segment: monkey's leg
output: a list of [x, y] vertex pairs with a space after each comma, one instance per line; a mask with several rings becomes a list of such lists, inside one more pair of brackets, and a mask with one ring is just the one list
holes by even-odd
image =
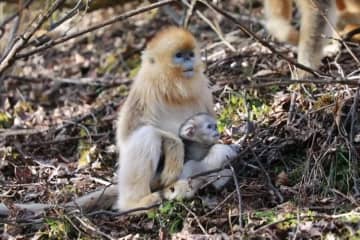
[[176, 181], [180, 175], [182, 171], [184, 162], [184, 146], [182, 141], [178, 138], [170, 138], [163, 135], [162, 137], [163, 141], [162, 142], [162, 146], [164, 157], [164, 168], [160, 175], [160, 180], [161, 186], [168, 186], [172, 183]]
[[[322, 35], [329, 33], [330, 28], [328, 23], [325, 18], [331, 21], [334, 21], [335, 15], [335, 5], [333, 0], [297, 0], [297, 3], [300, 9], [301, 13], [301, 18], [300, 37], [298, 51], [298, 62], [312, 68], [316, 69], [320, 64], [322, 56], [322, 52], [325, 40]], [[301, 78], [309, 74], [304, 71], [299, 71], [297, 75]], [[323, 16], [324, 13], [327, 16]]]
[[297, 30], [293, 28], [291, 24], [292, 14], [292, 0], [264, 0], [264, 9], [265, 13], [266, 21], [265, 25], [270, 34], [280, 41], [284, 42], [288, 42], [294, 45], [297, 45], [299, 40], [299, 34]]
[[121, 163], [117, 173], [118, 175], [118, 197], [115, 208], [116, 208], [122, 211], [128, 210], [134, 208], [150, 206], [161, 201], [161, 196], [157, 193], [151, 193], [150, 186], [150, 181], [154, 176], [160, 158], [162, 141], [161, 142], [161, 137], [156, 129], [151, 126], [143, 126], [136, 130], [126, 141], [122, 143], [120, 150]]

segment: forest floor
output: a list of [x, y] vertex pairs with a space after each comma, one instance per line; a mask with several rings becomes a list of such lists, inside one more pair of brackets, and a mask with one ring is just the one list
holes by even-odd
[[[235, 169], [230, 181], [221, 192], [205, 185], [193, 200], [169, 201], [147, 214], [135, 215], [122, 215], [105, 212], [97, 214], [64, 211], [61, 207], [54, 207], [39, 215], [16, 209], [13, 203], [48, 203], [59, 205], [113, 182], [116, 166], [115, 139], [115, 122], [117, 113], [126, 97], [140, 64], [140, 55], [148, 39], [159, 30], [173, 21], [164, 10], [152, 10], [78, 37], [44, 51], [17, 60], [2, 78], [0, 97], [0, 198], [11, 210], [11, 216], [0, 218], [0, 239], [139, 239], [229, 239], [360, 239], [359, 156], [360, 150], [359, 69], [360, 43], [349, 42], [337, 53], [322, 60], [321, 77], [311, 78], [304, 82], [290, 81], [294, 67], [278, 53], [296, 60], [296, 49], [292, 46], [274, 41], [261, 26], [262, 8], [256, 5], [236, 4], [236, 0], [218, 6], [234, 15], [239, 23], [247, 27], [260, 38], [271, 44], [277, 53], [273, 52], [253, 38], [243, 33], [235, 22], [225, 16], [204, 7], [200, 11], [222, 31], [223, 42], [207, 23], [194, 14], [190, 20], [189, 28], [199, 40], [206, 67], [206, 74], [210, 80], [223, 143], [239, 143], [243, 147], [240, 156], [230, 164]], [[78, 14], [58, 31], [72, 33], [140, 6], [133, 3], [125, 6]], [[177, 14], [184, 14], [179, 8], [174, 9]], [[345, 84], [341, 79], [347, 79], [350, 84]]]

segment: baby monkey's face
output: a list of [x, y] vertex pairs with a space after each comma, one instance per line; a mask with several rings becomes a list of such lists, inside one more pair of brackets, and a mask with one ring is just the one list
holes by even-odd
[[214, 119], [210, 118], [203, 122], [198, 126], [197, 125], [197, 130], [198, 133], [196, 137], [196, 133], [195, 135], [196, 139], [193, 139], [197, 142], [202, 143], [209, 145], [213, 145], [217, 143], [219, 139], [220, 135], [217, 128], [217, 125]]
[[220, 135], [218, 131], [216, 121], [213, 117], [208, 114], [204, 113], [200, 113], [192, 117], [184, 123], [180, 130], [180, 137], [187, 140], [210, 146], [215, 144], [218, 142]]

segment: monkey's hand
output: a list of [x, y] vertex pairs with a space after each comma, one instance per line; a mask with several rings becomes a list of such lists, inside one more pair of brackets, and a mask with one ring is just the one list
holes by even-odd
[[211, 149], [209, 153], [205, 159], [204, 160], [207, 166], [208, 171], [209, 170], [221, 167], [227, 162], [237, 157], [239, 153], [240, 149], [240, 146], [234, 144], [230, 145], [220, 144], [215, 144]]
[[163, 186], [168, 186], [176, 181], [181, 174], [181, 173], [183, 169], [184, 159], [184, 146], [181, 140], [179, 139], [175, 139], [165, 138], [163, 141], [163, 148], [165, 159], [164, 164], [164, 168], [160, 176], [160, 185]]

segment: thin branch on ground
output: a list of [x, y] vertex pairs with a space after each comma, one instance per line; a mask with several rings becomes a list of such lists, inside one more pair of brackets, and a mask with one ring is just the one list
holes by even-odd
[[277, 188], [272, 184], [271, 178], [270, 176], [264, 167], [259, 158], [256, 154], [251, 148], [250, 150], [261, 170], [265, 176], [267, 180], [267, 184], [278, 198], [278, 199], [281, 204], [284, 200], [283, 196], [281, 194]]
[[180, 202], [178, 204], [187, 210], [187, 212], [191, 214], [193, 216], [202, 232], [203, 232], [204, 235], [208, 237], [209, 236], [206, 230], [202, 224], [201, 223], [201, 222], [196, 214], [184, 204]]
[[239, 224], [240, 229], [244, 228], [243, 227], [242, 218], [242, 200], [241, 196], [240, 189], [237, 177], [234, 169], [232, 165], [230, 164], [229, 163], [230, 169], [231, 169], [234, 182], [234, 183], [236, 187], [237, 196], [238, 200], [238, 208]]
[[118, 211], [108, 211], [104, 210], [96, 211], [86, 214], [86, 216], [106, 215], [113, 216], [113, 217], [117, 217], [122, 216], [141, 211], [145, 211], [150, 210], [154, 208], [158, 207], [162, 204], [159, 203], [157, 204], [155, 204], [145, 207], [136, 208], [125, 211], [120, 212]]
[[356, 86], [360, 86], [360, 79], [345, 79], [339, 80], [335, 78], [331, 79], [321, 80], [323, 79], [311, 78], [306, 78], [297, 80], [293, 80], [288, 78], [284, 78], [274, 81], [273, 78], [262, 78], [260, 79], [252, 79], [251, 81], [242, 79], [237, 82], [238, 85], [243, 87], [250, 88], [258, 88], [274, 86], [287, 86], [295, 84], [302, 84], [309, 85], [313, 84], [326, 85], [338, 84], [343, 85]]
[[74, 216], [74, 217], [81, 225], [82, 226], [86, 229], [91, 231], [92, 232], [96, 233], [96, 234], [101, 236], [106, 239], [115, 240], [114, 238], [113, 238], [109, 235], [99, 230], [97, 227], [93, 226], [81, 219], [82, 218], [78, 216]]
[[233, 191], [224, 198], [221, 202], [216, 205], [213, 209], [202, 216], [199, 218], [205, 218], [205, 219], [210, 215], [214, 213], [227, 201], [235, 194], [236, 190]]

